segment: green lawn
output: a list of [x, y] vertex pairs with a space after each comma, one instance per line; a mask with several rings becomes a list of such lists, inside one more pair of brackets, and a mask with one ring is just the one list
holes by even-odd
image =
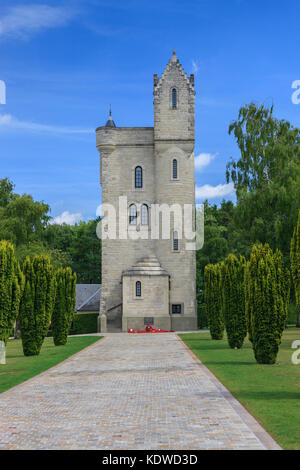
[[0, 393], [14, 386], [19, 384], [59, 363], [77, 352], [99, 340], [99, 336], [81, 336], [79, 337], [69, 337], [66, 346], [54, 346], [53, 338], [45, 338], [40, 354], [37, 356], [24, 357], [22, 349], [22, 344], [21, 340], [9, 340], [7, 346], [6, 365], [0, 365]]
[[284, 332], [280, 351], [275, 365], [258, 365], [254, 358], [251, 343], [247, 340], [241, 350], [233, 350], [228, 347], [226, 340], [217, 341], [210, 339], [209, 333], [187, 334], [179, 335], [185, 343], [262, 425], [284, 449], [300, 449], [300, 365], [292, 365], [291, 356], [294, 351], [290, 348], [292, 341], [296, 339], [300, 340], [300, 329], [290, 328]]

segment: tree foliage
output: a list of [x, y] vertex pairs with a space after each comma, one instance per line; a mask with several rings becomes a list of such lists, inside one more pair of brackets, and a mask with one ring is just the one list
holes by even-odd
[[249, 323], [248, 327], [250, 331], [253, 347], [255, 357], [258, 363], [267, 364], [271, 364], [275, 363], [281, 341], [282, 333], [286, 323], [287, 315], [287, 308], [288, 296], [285, 292], [286, 288], [283, 260], [281, 252], [278, 250], [274, 253], [268, 244], [263, 245], [254, 246], [247, 267], [248, 272], [245, 277], [249, 285], [248, 293], [246, 297], [247, 308]]
[[231, 159], [227, 165], [226, 177], [228, 182], [233, 181], [237, 195], [237, 203], [234, 215], [234, 224], [241, 234], [245, 241], [251, 245], [257, 243], [268, 243], [274, 251], [277, 247], [282, 251], [288, 263], [290, 241], [300, 205], [300, 130], [292, 127], [290, 123], [284, 120], [279, 120], [274, 117], [273, 106], [269, 108], [252, 103], [240, 108], [238, 119], [229, 126], [229, 134], [233, 134], [237, 142], [240, 152], [240, 158], [236, 160]]
[[55, 279], [49, 256], [39, 255], [41, 256], [35, 256], [32, 261], [29, 256], [25, 260], [23, 266], [23, 271], [25, 278], [25, 283], [24, 292], [21, 301], [19, 319], [20, 323], [23, 351], [25, 356], [38, 355], [41, 349], [43, 342], [48, 330], [54, 305], [55, 295]]
[[60, 268], [56, 273], [56, 294], [51, 326], [52, 326], [54, 344], [57, 346], [66, 344], [68, 335], [74, 314], [76, 298], [76, 273], [73, 274], [71, 269], [68, 267], [66, 268]]
[[205, 303], [206, 315], [208, 320], [208, 324], [210, 331], [212, 339], [219, 340], [223, 338], [224, 332], [224, 321], [222, 307], [222, 272], [220, 264], [209, 264], [205, 267], [204, 276], [204, 283]]
[[294, 286], [295, 291], [297, 314], [297, 326], [300, 327], [300, 209], [298, 215], [298, 220], [293, 232], [293, 236], [291, 240], [290, 253], [291, 264], [291, 268]]
[[24, 277], [17, 262], [14, 251], [14, 248], [12, 244], [6, 241], [0, 241], [0, 340], [6, 343], [13, 329], [14, 323], [19, 311], [20, 301], [24, 284]]
[[244, 257], [237, 258], [234, 254], [230, 254], [222, 264], [222, 281], [223, 303], [223, 308], [225, 324], [229, 346], [238, 349], [242, 347], [245, 338], [247, 334], [247, 323], [245, 311], [244, 292], [244, 274], [246, 261]]
[[31, 195], [25, 194], [21, 196], [15, 193], [12, 198], [5, 207], [0, 208], [0, 238], [13, 242], [16, 246], [27, 243], [33, 240], [39, 240], [50, 218], [47, 214], [49, 211], [49, 206], [43, 202], [34, 201]]
[[44, 240], [51, 249], [66, 253], [70, 259], [70, 268], [77, 273], [77, 280], [81, 283], [101, 283], [101, 243], [96, 234], [96, 227], [100, 218], [86, 222], [83, 221], [73, 226], [65, 224], [60, 225], [56, 224], [48, 225], [44, 233]]
[[8, 179], [10, 178], [2, 178], [4, 179], [0, 179], [0, 208], [4, 208], [11, 202], [13, 198], [13, 194], [14, 184]]

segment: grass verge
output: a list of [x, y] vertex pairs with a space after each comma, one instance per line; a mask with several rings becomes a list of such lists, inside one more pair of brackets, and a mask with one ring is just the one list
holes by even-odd
[[13, 387], [56, 365], [81, 350], [99, 340], [100, 336], [81, 336], [79, 337], [69, 337], [66, 345], [62, 346], [54, 346], [53, 338], [45, 338], [40, 354], [37, 356], [29, 356], [27, 357], [23, 355], [22, 344], [21, 340], [9, 340], [7, 344], [6, 355], [7, 365], [0, 365], [0, 393]]
[[291, 347], [292, 342], [296, 339], [300, 340], [300, 329], [290, 328], [284, 332], [281, 345], [276, 364], [272, 365], [260, 365], [256, 363], [250, 342], [246, 340], [242, 349], [238, 350], [229, 349], [226, 339], [218, 341], [210, 339], [210, 333], [182, 334], [180, 336], [185, 343], [195, 354], [260, 423], [266, 430], [279, 444], [283, 449], [300, 449], [300, 365], [291, 364], [291, 356], [294, 351]]

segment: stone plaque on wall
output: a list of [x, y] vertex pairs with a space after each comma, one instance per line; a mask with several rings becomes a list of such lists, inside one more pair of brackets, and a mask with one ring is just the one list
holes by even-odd
[[152, 317], [144, 317], [144, 325], [153, 325], [154, 323], [154, 318]]

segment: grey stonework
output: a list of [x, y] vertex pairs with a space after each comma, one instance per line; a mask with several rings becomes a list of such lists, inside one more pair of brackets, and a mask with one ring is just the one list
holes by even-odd
[[[101, 156], [100, 175], [100, 182], [102, 186], [102, 204], [110, 203], [118, 209], [120, 196], [127, 196], [128, 206], [133, 203], [137, 205], [139, 222], [141, 204], [178, 204], [183, 208], [184, 204], [195, 204], [194, 157], [194, 101], [195, 93], [193, 76], [187, 77], [174, 52], [161, 77], [154, 76], [154, 127], [121, 127], [105, 126], [96, 128], [96, 144]], [[100, 308], [100, 314], [106, 314], [108, 326], [118, 321], [124, 332], [129, 328], [144, 328], [144, 317], [155, 317], [154, 326], [165, 329], [190, 330], [197, 328], [195, 278], [196, 280], [196, 267], [195, 252], [185, 250], [186, 238], [179, 239], [179, 250], [174, 252], [172, 240], [156, 239], [132, 240], [106, 239], [102, 241], [102, 288]], [[149, 256], [155, 257], [165, 274], [158, 276], [139, 274], [140, 278], [128, 274], [128, 270]], [[135, 169], [139, 165], [143, 170], [143, 187], [136, 189], [134, 184]], [[138, 279], [142, 285], [143, 299], [136, 299], [134, 292], [134, 284]], [[172, 165], [174, 157], [178, 163], [178, 178], [173, 180]], [[172, 304], [182, 305], [181, 313], [172, 315]], [[176, 88], [177, 106], [173, 109], [172, 92]], [[150, 212], [150, 222], [146, 230], [150, 231], [151, 219], [155, 215]], [[131, 225], [128, 230], [136, 230]], [[117, 218], [117, 231], [120, 222]]]
[[147, 334], [107, 333], [104, 338], [39, 375], [1, 394], [0, 407], [0, 450], [48, 449], [67, 450], [84, 449], [123, 450], [130, 449], [153, 450], [234, 449], [239, 450], [280, 449], [274, 441], [211, 373], [204, 365], [199, 362], [174, 333]]

